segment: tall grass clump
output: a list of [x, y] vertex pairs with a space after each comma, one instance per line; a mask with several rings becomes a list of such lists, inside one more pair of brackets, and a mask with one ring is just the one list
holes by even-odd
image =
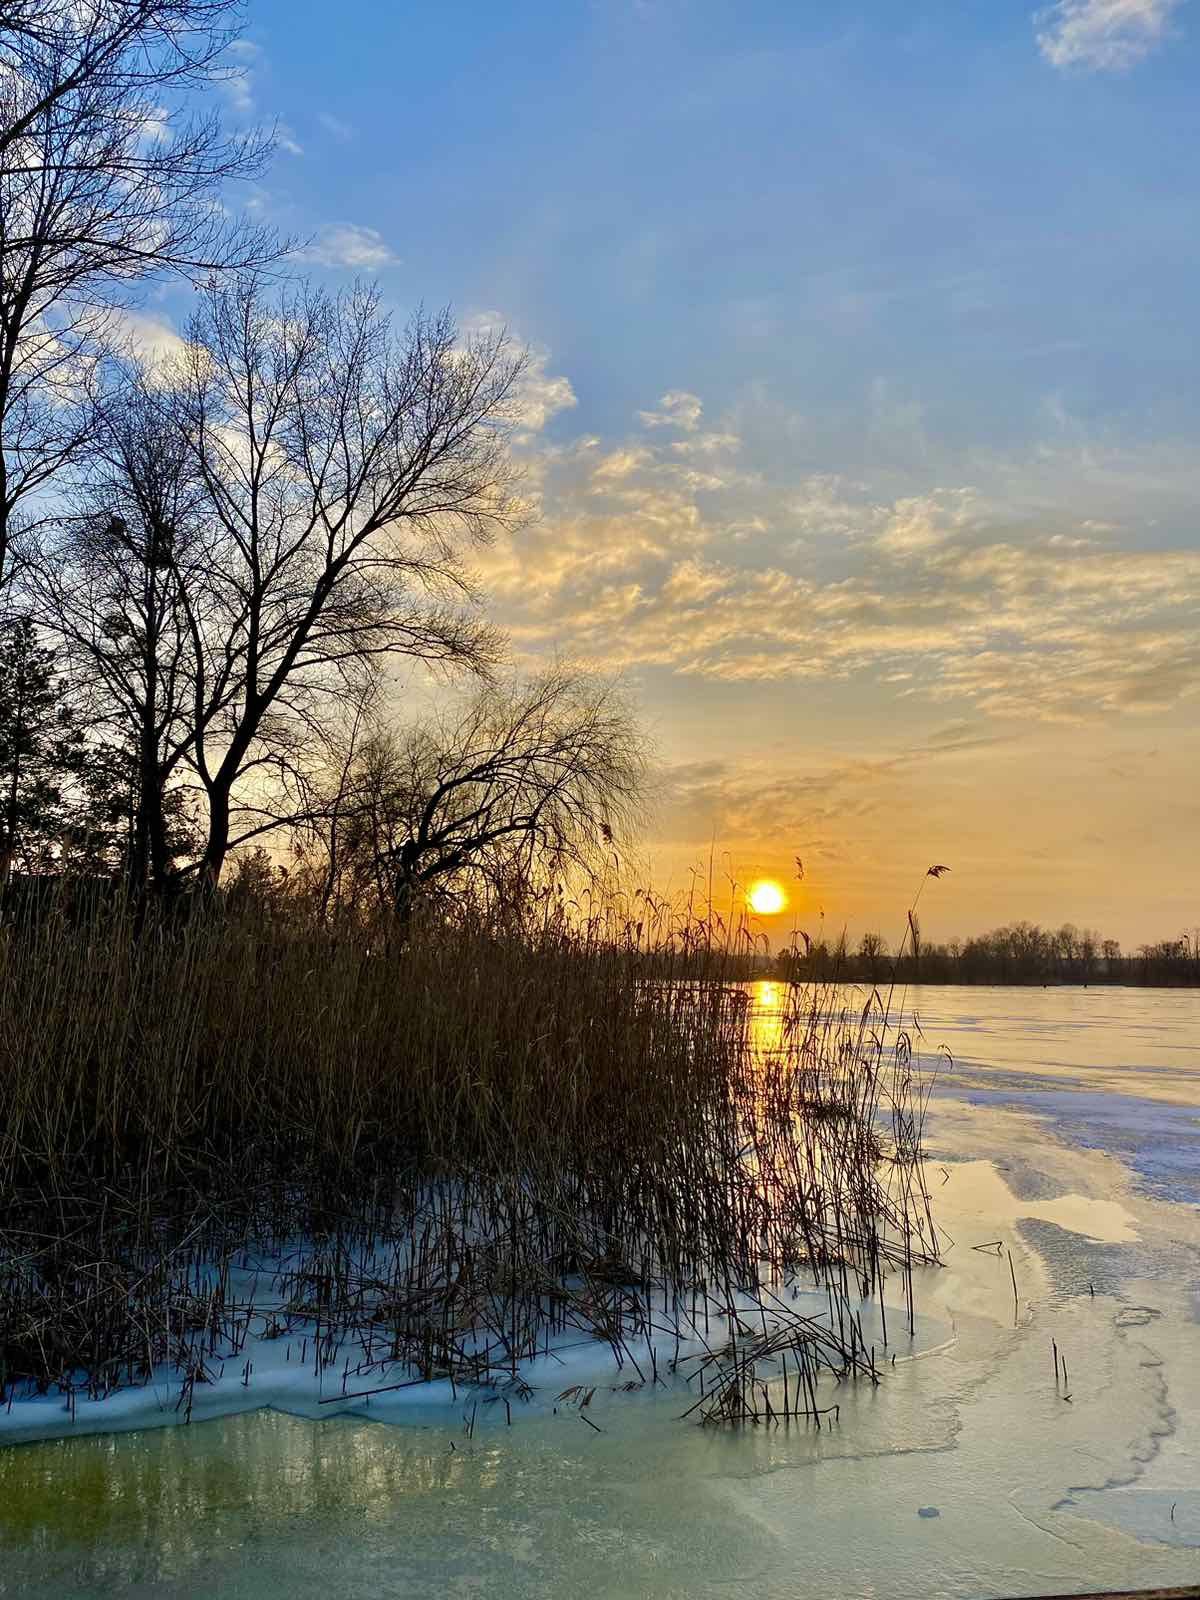
[[[97, 1397], [171, 1369], [186, 1396], [251, 1337], [289, 1337], [349, 1394], [426, 1378], [521, 1385], [521, 1365], [570, 1334], [601, 1340], [646, 1383], [676, 1373], [701, 1385], [701, 1414], [718, 1419], [758, 1415], [762, 1373], [794, 1362], [786, 1413], [820, 1417], [817, 1373], [877, 1377], [877, 1353], [862, 1336], [861, 1304], [894, 1277], [911, 1320], [913, 1266], [936, 1255], [920, 1163], [922, 1093], [908, 1044], [877, 995], [783, 985], [769, 1037], [709, 932], [576, 912], [545, 894], [499, 910], [469, 903], [397, 929], [349, 920], [331, 929], [299, 903], [199, 909], [188, 921], [133, 918], [118, 905], [80, 915], [63, 906], [8, 920], [0, 936], [0, 1399], [50, 1392]], [[270, 1309], [237, 1297], [236, 1268], [251, 1258], [270, 1261]], [[819, 1319], [786, 1310], [797, 1284], [821, 1291], [829, 1311]], [[632, 1352], [653, 1348], [653, 1372]]]

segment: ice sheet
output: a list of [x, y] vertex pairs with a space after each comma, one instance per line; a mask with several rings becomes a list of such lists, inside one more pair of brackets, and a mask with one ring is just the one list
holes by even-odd
[[[939, 1032], [961, 1058], [975, 1051], [970, 1082], [946, 1074], [928, 1129], [936, 1216], [948, 1239], [946, 1268], [924, 1273], [918, 1293], [926, 1346], [876, 1389], [843, 1387], [841, 1426], [711, 1431], [678, 1421], [678, 1396], [596, 1392], [589, 1429], [572, 1407], [552, 1405], [557, 1365], [539, 1381], [539, 1399], [507, 1423], [501, 1406], [479, 1407], [474, 1437], [465, 1436], [461, 1403], [396, 1410], [397, 1427], [358, 1417], [312, 1420], [268, 1410], [198, 1425], [26, 1444], [0, 1453], [0, 1594], [73, 1600], [108, 1594], [353, 1599], [397, 1595], [700, 1597], [983, 1597], [1189, 1583], [1200, 1577], [1200, 1212], [1178, 1191], [1146, 1184], [1146, 1162], [1166, 1156], [1196, 1110], [1194, 997], [1104, 993], [1104, 1061], [1093, 1068], [1097, 1034], [1084, 1026], [1069, 1049], [1078, 996], [1055, 1021], [1052, 990], [1029, 1041], [1030, 1070], [1006, 1061], [988, 1078], [980, 991], [963, 991], [962, 1018], [940, 1017]], [[1122, 1114], [1119, 1155], [1070, 1137], [1073, 1094], [1090, 1097], [1085, 1117], [1132, 1099], [1145, 1116]], [[1139, 1096], [1138, 1060], [1153, 1057], [1149, 1096]], [[994, 1016], [1019, 1005], [1021, 990], [996, 995]], [[1058, 1065], [1032, 1059], [1051, 1034]]]

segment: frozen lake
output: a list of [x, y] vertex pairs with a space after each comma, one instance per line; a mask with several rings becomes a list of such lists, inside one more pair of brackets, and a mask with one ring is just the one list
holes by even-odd
[[[932, 1333], [917, 1358], [897, 1364], [879, 1389], [840, 1390], [841, 1426], [712, 1431], [678, 1421], [679, 1397], [598, 1392], [589, 1411], [600, 1433], [546, 1393], [506, 1424], [501, 1407], [483, 1408], [472, 1439], [455, 1416], [395, 1426], [351, 1418], [316, 1421], [266, 1411], [194, 1425], [21, 1445], [0, 1451], [0, 1596], [69, 1597], [166, 1595], [351, 1600], [396, 1596], [718, 1597], [995, 1597], [1196, 1582], [1200, 1568], [1200, 993], [1146, 990], [933, 988], [909, 992], [928, 1061], [943, 1043], [955, 1059], [938, 1072], [926, 1136], [936, 1219], [947, 1236], [945, 1267], [920, 1277], [918, 1315]], [[772, 1028], [770, 985], [756, 991], [764, 1033]], [[1068, 1364], [1056, 1382], [1052, 1339]]]

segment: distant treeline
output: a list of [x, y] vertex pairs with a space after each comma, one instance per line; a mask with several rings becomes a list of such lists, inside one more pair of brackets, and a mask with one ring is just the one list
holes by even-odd
[[1067, 923], [1056, 930], [1021, 921], [966, 939], [926, 943], [915, 920], [898, 955], [892, 953], [884, 936], [868, 932], [855, 947], [843, 938], [835, 942], [803, 938], [796, 946], [778, 954], [769, 965], [775, 976], [808, 981], [913, 982], [959, 984], [1115, 984], [1161, 986], [1200, 986], [1200, 929], [1140, 946], [1133, 952], [1123, 952], [1119, 942]]

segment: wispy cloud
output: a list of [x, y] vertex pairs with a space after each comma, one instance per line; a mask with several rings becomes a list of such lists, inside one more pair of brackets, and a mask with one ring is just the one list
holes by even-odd
[[570, 381], [565, 375], [548, 372], [548, 354], [538, 348], [530, 352], [520, 388], [518, 400], [520, 427], [529, 432], [540, 432], [554, 416], [564, 410], [574, 408], [578, 402]]
[[324, 224], [304, 253], [305, 259], [325, 267], [355, 270], [376, 270], [398, 260], [377, 229], [348, 223]]
[[927, 494], [898, 500], [886, 511], [883, 526], [873, 540], [876, 548], [892, 556], [914, 556], [934, 549], [971, 528], [980, 511], [976, 496], [971, 489], [934, 490]]
[[689, 391], [675, 390], [664, 393], [659, 402], [659, 409], [638, 412], [638, 416], [643, 425], [651, 428], [666, 427], [688, 432], [698, 427], [703, 409], [700, 399]]
[[1044, 58], [1057, 68], [1115, 72], [1131, 67], [1156, 49], [1170, 35], [1172, 19], [1184, 0], [1061, 0], [1038, 13], [1035, 19], [1037, 41]]
[[825, 856], [833, 836], [886, 807], [890, 787], [903, 776], [912, 752], [873, 759], [781, 764], [778, 759], [733, 761], [724, 759], [677, 763], [664, 774], [660, 826], [661, 836], [699, 851], [715, 837], [726, 847], [738, 848], [766, 840], [783, 840], [807, 853], [820, 840]]
[[736, 435], [714, 434], [723, 444], [700, 471], [656, 432], [656, 421], [644, 432], [608, 445], [593, 437], [534, 451], [540, 521], [488, 555], [485, 575], [519, 649], [533, 655], [571, 641], [572, 650], [612, 669], [655, 667], [680, 676], [738, 683], [865, 679], [890, 686], [891, 696], [973, 704], [994, 716], [1065, 722], [1168, 708], [1200, 692], [1200, 554], [1186, 548], [1132, 549], [1097, 541], [1086, 518], [1036, 513], [962, 485], [890, 501], [824, 475], [771, 484], [739, 464]]
[[[242, 125], [258, 119], [260, 109], [256, 92], [259, 80], [265, 72], [269, 77], [269, 62], [262, 48], [251, 40], [239, 39], [230, 44], [223, 63], [214, 73], [214, 80], [234, 119]], [[303, 149], [293, 129], [285, 120], [275, 119], [274, 131], [278, 150], [298, 158], [304, 154]]]
[[[532, 436], [540, 433], [554, 416], [577, 405], [577, 397], [569, 378], [549, 371], [550, 353], [541, 345], [527, 345], [525, 349], [525, 365], [516, 399], [516, 420], [527, 444]], [[477, 312], [463, 321], [462, 332], [469, 337], [473, 335], [486, 337], [503, 331], [518, 347], [522, 342], [505, 317], [497, 310]]]
[[144, 365], [152, 375], [160, 371], [186, 349], [185, 341], [169, 321], [146, 312], [121, 309], [110, 312], [110, 317], [114, 341]]
[[253, 90], [255, 65], [260, 61], [262, 53], [259, 47], [249, 40], [235, 40], [228, 49], [229, 61], [213, 75], [236, 118], [247, 119], [255, 114], [256, 106]]
[[355, 130], [352, 125], [345, 122], [328, 112], [322, 112], [318, 114], [317, 121], [323, 129], [339, 142], [344, 143], [348, 142], [355, 137]]

